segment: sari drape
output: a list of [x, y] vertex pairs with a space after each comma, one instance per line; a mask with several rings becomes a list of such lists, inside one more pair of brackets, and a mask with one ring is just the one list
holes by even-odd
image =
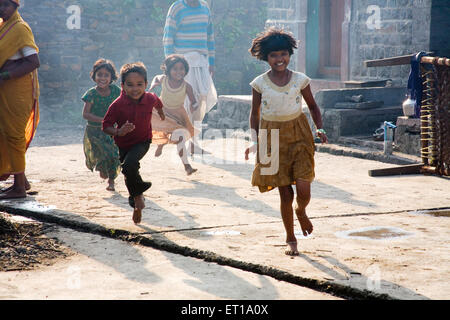
[[[39, 120], [39, 87], [37, 70], [34, 71], [22, 77], [5, 81], [0, 86], [0, 176], [4, 175], [22, 173], [25, 169], [25, 153], [34, 136]], [[32, 32], [30, 28], [17, 11], [8, 20], [0, 23], [0, 70], [6, 71], [2, 69], [9, 58], [26, 46], [35, 48], [38, 51]]]

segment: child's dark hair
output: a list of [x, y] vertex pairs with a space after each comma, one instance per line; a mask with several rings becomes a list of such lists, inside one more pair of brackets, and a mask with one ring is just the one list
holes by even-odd
[[91, 78], [95, 81], [95, 78], [96, 74], [100, 69], [105, 68], [111, 75], [111, 83], [117, 80], [118, 79], [116, 70], [114, 65], [112, 61], [103, 58], [99, 58], [94, 64], [92, 70], [90, 74]]
[[121, 83], [124, 84], [129, 73], [137, 73], [141, 75], [145, 80], [146, 83], [147, 81], [147, 70], [145, 66], [142, 62], [134, 62], [136, 63], [132, 63], [126, 64], [122, 66], [120, 71], [121, 79]]
[[291, 33], [279, 28], [274, 27], [270, 27], [270, 28], [257, 35], [256, 39], [253, 39], [251, 49], [250, 47], [249, 52], [259, 60], [267, 61], [269, 53], [275, 51], [287, 50], [291, 56], [297, 47], [297, 42]]
[[172, 68], [176, 63], [181, 62], [184, 66], [186, 73], [186, 75], [189, 71], [189, 65], [186, 59], [182, 55], [178, 54], [171, 54], [166, 58], [161, 66], [161, 70], [163, 70], [165, 75], [169, 75]]

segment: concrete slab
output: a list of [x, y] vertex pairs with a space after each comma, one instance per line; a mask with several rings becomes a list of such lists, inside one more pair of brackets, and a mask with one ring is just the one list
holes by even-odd
[[[136, 226], [131, 219], [131, 209], [127, 203], [127, 192], [121, 175], [117, 180], [116, 192], [105, 191], [106, 183], [86, 168], [81, 144], [46, 147], [31, 147], [27, 154], [27, 176], [37, 194], [24, 201], [1, 201], [0, 208], [20, 207], [60, 221], [75, 221], [105, 228], [118, 232], [122, 230], [173, 245], [212, 252], [223, 257], [280, 271], [299, 279], [329, 283], [403, 299], [450, 299], [450, 285], [448, 281], [450, 257], [450, 220], [446, 213], [450, 206], [450, 179], [433, 176], [416, 175], [379, 177], [369, 177], [368, 170], [387, 167], [385, 163], [318, 152], [316, 156], [316, 179], [312, 186], [312, 199], [307, 211], [314, 225], [314, 233], [306, 240], [299, 235], [301, 256], [293, 258], [284, 255], [284, 233], [279, 211], [279, 197], [276, 190], [263, 194], [249, 184], [254, 160], [245, 162], [243, 158], [245, 141], [237, 139], [203, 140], [205, 149], [213, 152], [210, 157], [194, 157], [193, 166], [200, 170], [192, 176], [186, 176], [174, 146], [168, 146], [160, 158], [154, 158], [154, 145], [141, 163], [142, 176], [154, 184], [145, 194], [147, 207], [144, 211], [142, 224]], [[393, 237], [384, 240], [342, 238], [338, 232], [358, 233], [371, 227], [404, 231], [409, 237]], [[413, 213], [420, 210], [439, 208], [445, 212], [441, 216]], [[34, 200], [42, 206], [31, 207]]]

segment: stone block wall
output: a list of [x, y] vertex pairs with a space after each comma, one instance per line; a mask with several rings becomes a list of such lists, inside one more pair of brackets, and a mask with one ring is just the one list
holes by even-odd
[[416, 53], [422, 51], [430, 51], [431, 0], [362, 0], [352, 2], [352, 17], [350, 25], [350, 76], [352, 80], [387, 79], [392, 79], [395, 85], [406, 85], [410, 69], [410, 65], [383, 67], [376, 67], [366, 68], [363, 63], [366, 60], [380, 59], [385, 58]]
[[[149, 82], [155, 74], [161, 73], [160, 66], [164, 58], [162, 40], [165, 18], [169, 7], [175, 0], [60, 0], [56, 1], [44, 0], [23, 0], [20, 12], [33, 30], [40, 51], [41, 67], [39, 71], [41, 90], [41, 122], [64, 122], [84, 124], [81, 114], [82, 110], [81, 95], [94, 84], [89, 75], [93, 63], [100, 57], [111, 59], [119, 70], [124, 63], [136, 61], [143, 61], [148, 68]], [[248, 84], [251, 80], [266, 69], [265, 64], [251, 57], [248, 51], [253, 37], [264, 29], [267, 11], [267, 0], [208, 0], [213, 14], [216, 36], [216, 62], [215, 83], [219, 94], [250, 94], [251, 90]]]

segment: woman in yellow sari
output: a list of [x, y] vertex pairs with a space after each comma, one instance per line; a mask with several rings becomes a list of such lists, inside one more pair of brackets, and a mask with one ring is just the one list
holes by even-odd
[[22, 198], [26, 196], [26, 190], [30, 188], [25, 175], [25, 153], [34, 135], [39, 119], [38, 101], [39, 89], [37, 74], [37, 68], [39, 67], [38, 48], [35, 43], [33, 34], [27, 23], [23, 20], [18, 11], [20, 0], [0, 0], [0, 180], [5, 180], [10, 174], [14, 175], [14, 184], [0, 193], [0, 199]]

